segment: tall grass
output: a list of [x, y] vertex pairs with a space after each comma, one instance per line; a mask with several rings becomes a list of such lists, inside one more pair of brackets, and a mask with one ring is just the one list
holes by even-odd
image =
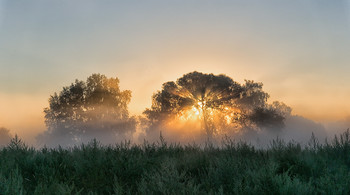
[[349, 130], [321, 145], [313, 135], [305, 148], [294, 142], [285, 143], [281, 140], [274, 140], [267, 149], [260, 149], [243, 142], [237, 142], [230, 140], [224, 140], [221, 147], [215, 147], [209, 144], [202, 148], [195, 144], [184, 146], [166, 143], [163, 139], [158, 143], [145, 143], [141, 145], [133, 145], [129, 142], [125, 142], [112, 146], [104, 146], [94, 139], [90, 143], [70, 148], [48, 148], [36, 149], [28, 147], [17, 137], [13, 138], [10, 144], [0, 150], [0, 194], [350, 194], [350, 134]]

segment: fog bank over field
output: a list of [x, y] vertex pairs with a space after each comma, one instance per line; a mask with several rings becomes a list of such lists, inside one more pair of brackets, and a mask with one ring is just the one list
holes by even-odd
[[269, 145], [272, 140], [277, 138], [285, 141], [286, 142], [294, 141], [299, 143], [303, 145], [307, 144], [311, 138], [312, 134], [321, 142], [319, 143], [324, 143], [325, 139], [330, 135], [331, 130], [326, 129], [324, 125], [303, 117], [295, 115], [293, 116], [288, 116], [285, 120], [285, 127], [281, 131], [277, 132], [272, 132], [266, 131], [258, 133], [258, 135], [250, 137], [244, 137], [248, 140], [252, 142], [252, 144], [265, 147], [265, 146]]
[[[285, 140], [286, 142], [294, 140], [295, 141], [302, 144], [307, 144], [313, 132], [315, 136], [322, 144], [326, 138], [329, 140], [333, 139], [335, 135], [338, 135], [350, 127], [350, 120], [335, 121], [322, 124], [300, 116], [293, 115], [286, 118], [285, 122], [285, 126], [280, 132], [265, 131], [261, 131], [257, 133], [248, 133], [245, 135], [229, 136], [230, 139], [238, 141], [245, 141], [259, 147], [266, 147], [272, 140], [277, 138]], [[139, 125], [136, 132], [127, 136], [119, 137], [112, 137], [103, 133], [96, 136], [99, 141], [103, 144], [110, 144], [119, 143], [129, 139], [133, 143], [142, 144], [145, 139], [151, 142], [156, 141], [154, 142], [160, 141], [159, 136], [159, 131], [152, 136], [147, 137], [142, 133], [143, 129]], [[206, 140], [206, 136], [198, 133], [192, 133], [193, 136], [189, 138], [182, 135], [174, 135], [171, 131], [167, 131], [167, 129], [162, 129], [162, 135], [165, 141], [170, 142], [183, 143], [183, 144], [196, 142], [194, 143], [203, 144]], [[32, 139], [27, 139], [20, 136], [27, 145], [37, 147], [43, 147], [44, 145], [37, 140], [43, 133], [33, 133], [26, 136], [27, 137], [32, 137]], [[0, 145], [4, 146], [9, 143], [10, 138], [16, 134], [14, 130], [9, 129], [1, 131]], [[69, 139], [61, 139], [58, 135], [56, 138], [51, 140], [51, 146], [72, 146], [72, 141]], [[90, 135], [79, 139], [82, 140], [86, 143], [95, 136]], [[190, 126], [189, 128], [183, 127], [183, 130], [195, 130], [194, 126]], [[221, 143], [221, 138], [218, 138], [217, 143]], [[34, 130], [29, 132], [35, 132]]]
[[328, 136], [333, 137], [335, 136], [333, 135], [338, 135], [340, 133], [344, 132], [345, 130], [350, 128], [350, 117], [348, 117], [342, 120], [328, 122], [324, 125], [327, 130], [328, 134]]
[[[257, 147], [267, 148], [272, 141], [278, 139], [287, 142], [297, 142], [303, 145], [307, 144], [313, 135], [322, 143], [327, 139], [332, 139], [334, 135], [344, 132], [350, 125], [350, 119], [324, 124], [318, 123], [305, 117], [292, 114], [292, 108], [282, 102], [276, 101], [271, 103], [267, 100], [271, 96], [263, 90], [263, 83], [247, 80], [242, 84], [223, 74], [218, 75], [194, 71], [184, 75], [176, 80], [163, 83], [160, 89], [153, 94], [151, 107], [145, 109], [143, 113], [138, 115], [132, 115], [129, 111], [128, 106], [131, 100], [131, 90], [121, 90], [119, 86], [119, 79], [115, 77], [109, 78], [102, 74], [93, 74], [85, 80], [77, 80], [49, 97], [48, 106], [43, 110], [46, 128], [44, 132], [30, 134], [34, 129], [25, 133], [24, 141], [35, 147], [70, 147], [87, 143], [94, 139], [105, 145], [114, 144], [126, 141], [135, 144], [142, 144], [146, 141], [151, 143], [162, 142], [181, 144], [191, 144], [195, 143], [203, 146], [209, 143], [219, 147], [224, 141], [247, 142]], [[1, 127], [1, 134], [0, 145], [5, 146], [14, 135], [12, 131]], [[28, 140], [27, 137], [35, 137], [35, 141]]]
[[[294, 141], [304, 145], [308, 144], [308, 143], [311, 138], [312, 134], [321, 142], [319, 143], [324, 143], [326, 137], [328, 140], [333, 138], [335, 134], [343, 133], [346, 129], [344, 125], [336, 132], [334, 132], [330, 129], [326, 129], [325, 126], [312, 120], [296, 115], [292, 115], [285, 118], [285, 127], [279, 131], [270, 130], [245, 132], [246, 133], [239, 132], [229, 135], [224, 134], [218, 135], [215, 140], [215, 144], [221, 145], [219, 144], [227, 138], [236, 141], [242, 141], [250, 143], [255, 146], [265, 148], [270, 144], [272, 140], [281, 139], [287, 142]], [[207, 140], [207, 137], [203, 134], [199, 133], [200, 131], [197, 126], [192, 126], [188, 128], [183, 127], [182, 131], [192, 131], [195, 133], [187, 133], [188, 136], [184, 136], [180, 134], [174, 134], [174, 128], [164, 129], [158, 129], [154, 135], [149, 137], [145, 136], [141, 136], [142, 140], [135, 140], [139, 142], [143, 140], [143, 139], [153, 141], [159, 141], [160, 132], [165, 141], [185, 144], [190, 143], [204, 144]]]

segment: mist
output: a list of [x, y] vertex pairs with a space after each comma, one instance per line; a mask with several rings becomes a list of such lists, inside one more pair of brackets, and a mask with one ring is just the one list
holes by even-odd
[[348, 117], [342, 120], [332, 121], [324, 123], [325, 128], [328, 130], [328, 137], [333, 138], [334, 138], [335, 135], [339, 135], [339, 134], [344, 132], [346, 130], [350, 128], [350, 117]]
[[[46, 127], [44, 132], [33, 134], [36, 139], [35, 143], [27, 142], [35, 147], [71, 147], [89, 142], [94, 139], [105, 145], [113, 145], [122, 142], [129, 142], [133, 144], [141, 144], [146, 141], [152, 143], [162, 141], [184, 145], [189, 144], [205, 145], [209, 143], [215, 146], [220, 146], [227, 139], [238, 142], [246, 142], [260, 148], [267, 148], [273, 140], [279, 139], [288, 142], [296, 142], [306, 146], [312, 135], [316, 137], [321, 143], [346, 130], [350, 125], [349, 120], [335, 122], [324, 125], [302, 116], [292, 114], [292, 108], [281, 102], [268, 103], [269, 94], [262, 90], [263, 83], [246, 80], [244, 84], [240, 84], [224, 74], [216, 75], [194, 71], [184, 75], [175, 82], [171, 81], [164, 83], [161, 90], [157, 91], [152, 97], [152, 105], [139, 115], [130, 115], [128, 108], [131, 98], [131, 90], [120, 90], [118, 77], [108, 79], [105, 75], [93, 74], [84, 81], [77, 80], [69, 86], [64, 87], [61, 91], [50, 96], [48, 107], [44, 108], [44, 116]], [[8, 129], [2, 127], [0, 145], [6, 145], [12, 137]]]
[[[279, 139], [288, 142], [296, 142], [304, 146], [308, 144], [313, 133], [320, 143], [324, 143], [326, 138], [330, 139], [336, 134], [343, 133], [346, 129], [344, 125], [336, 132], [332, 131], [332, 129], [326, 129], [324, 125], [322, 124], [298, 115], [291, 115], [286, 117], [285, 122], [285, 127], [277, 131], [273, 129], [256, 130], [252, 129], [239, 129], [233, 132], [229, 129], [224, 129], [223, 132], [232, 132], [230, 133], [217, 134], [212, 141], [211, 139], [211, 144], [219, 146], [227, 139], [237, 142], [246, 142], [258, 148], [265, 148], [269, 147], [273, 140]], [[208, 138], [201, 126], [200, 121], [196, 123], [190, 122], [168, 126], [164, 125], [155, 129], [148, 129], [148, 134], [146, 129], [142, 129], [138, 137], [138, 140], [133, 141], [137, 143], [142, 143], [143, 140], [154, 142], [160, 141], [160, 136], [166, 141], [170, 143], [187, 144], [191, 144], [195, 143], [200, 145], [204, 145], [208, 143]]]
[[[125, 134], [120, 134], [102, 131], [97, 128], [91, 128], [83, 134], [79, 136], [74, 136], [71, 134], [65, 134], [66, 128], [58, 129], [54, 132], [48, 132], [47, 130], [43, 132], [39, 132], [28, 130], [35, 133], [27, 133], [29, 137], [34, 137], [37, 139], [33, 142], [25, 137], [18, 136], [27, 144], [36, 148], [47, 147], [70, 147], [84, 143], [87, 143], [93, 139], [97, 140], [104, 145], [112, 145], [123, 142], [128, 141], [134, 144], [141, 144], [145, 141], [151, 142], [160, 142], [160, 135], [167, 143], [175, 143], [184, 145], [196, 143], [203, 146], [208, 140], [204, 130], [202, 129], [200, 121], [194, 121], [179, 123], [173, 123], [169, 122], [168, 125], [164, 125], [155, 129], [149, 130], [142, 117], [138, 117], [134, 116], [136, 127], [133, 131], [127, 130]], [[245, 141], [257, 147], [268, 147], [272, 140], [281, 139], [286, 142], [293, 141], [297, 142], [303, 145], [307, 145], [313, 133], [320, 143], [324, 143], [325, 139], [331, 140], [336, 135], [344, 132], [350, 125], [350, 120], [342, 120], [330, 122], [322, 124], [311, 119], [296, 115], [291, 115], [286, 117], [285, 122], [285, 127], [278, 131], [270, 130], [250, 131], [242, 132], [238, 131], [234, 133], [217, 135], [213, 141], [216, 145], [220, 145], [224, 139], [228, 138], [235, 141]], [[1, 128], [0, 135], [0, 147], [6, 146], [15, 134], [12, 129]]]
[[[85, 115], [83, 116], [90, 119], [90, 121], [76, 121], [66, 122], [53, 127], [49, 127], [49, 129], [41, 133], [36, 136], [36, 147], [59, 147], [57, 146], [65, 147], [72, 147], [76, 145], [86, 144], [91, 141], [95, 139], [104, 145], [111, 145], [122, 142], [127, 141], [133, 141], [133, 135], [136, 130], [137, 120], [135, 116], [130, 117], [126, 117], [117, 119], [110, 116], [104, 114], [110, 112], [110, 109], [102, 106], [96, 106], [94, 111], [87, 113], [82, 111], [80, 112], [76, 111], [75, 115]], [[101, 118], [97, 117], [99, 116], [104, 116]]]
[[327, 132], [332, 130], [327, 130], [323, 125], [312, 120], [301, 116], [295, 115], [291, 115], [286, 117], [285, 122], [285, 127], [279, 131], [261, 131], [256, 134], [252, 135], [243, 136], [243, 140], [251, 143], [256, 146], [265, 148], [269, 146], [272, 142], [274, 140], [280, 139], [286, 142], [295, 142], [299, 143], [303, 146], [308, 144], [313, 134], [318, 139], [320, 143], [324, 143], [325, 139], [329, 136]]
[[4, 147], [5, 146], [10, 143], [11, 137], [12, 139], [12, 136], [9, 131], [9, 130], [3, 127], [0, 127], [0, 148]]

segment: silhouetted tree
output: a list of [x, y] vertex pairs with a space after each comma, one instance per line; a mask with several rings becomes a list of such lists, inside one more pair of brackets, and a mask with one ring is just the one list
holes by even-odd
[[8, 144], [12, 138], [12, 136], [10, 134], [9, 130], [3, 127], [0, 127], [0, 147], [2, 147]]
[[77, 141], [85, 138], [89, 139], [93, 138], [102, 139], [112, 141], [119, 137], [124, 139], [126, 135], [135, 131], [136, 122], [134, 118], [129, 116], [127, 106], [131, 98], [131, 91], [127, 90], [123, 91], [119, 89], [119, 78], [108, 78], [104, 75], [98, 74], [94, 74], [88, 77], [86, 82], [77, 80], [69, 86], [64, 88], [59, 94], [56, 93], [49, 98], [49, 107], [44, 109], [45, 116], [45, 120], [48, 130], [44, 138], [49, 135], [55, 137], [68, 137]]
[[150, 109], [146, 109], [144, 113], [149, 121], [151, 129], [156, 126], [167, 120], [177, 119], [182, 119], [189, 120], [193, 118], [200, 118], [204, 129], [209, 138], [218, 133], [230, 133], [225, 131], [230, 131], [247, 128], [270, 128], [279, 129], [283, 127], [284, 116], [271, 106], [266, 103], [269, 95], [262, 90], [262, 83], [256, 83], [252, 81], [246, 80], [245, 84], [241, 85], [225, 75], [206, 74], [198, 72], [191, 72], [178, 79], [176, 82], [167, 82], [163, 84], [162, 90], [154, 94], [152, 98], [152, 105]]

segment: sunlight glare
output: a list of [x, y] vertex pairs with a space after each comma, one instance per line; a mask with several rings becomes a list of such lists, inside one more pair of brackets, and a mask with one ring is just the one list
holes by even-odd
[[192, 110], [196, 116], [200, 115], [200, 111], [194, 106], [193, 105]]

